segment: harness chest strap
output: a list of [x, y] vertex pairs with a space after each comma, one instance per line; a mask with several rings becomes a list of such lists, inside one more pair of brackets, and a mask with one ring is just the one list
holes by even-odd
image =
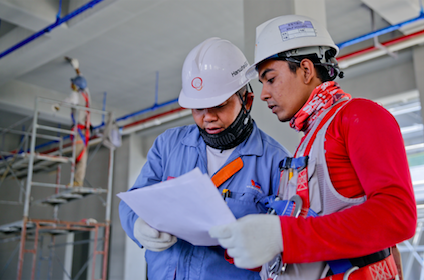
[[217, 173], [213, 175], [211, 179], [213, 183], [217, 188], [230, 178], [236, 173], [240, 170], [241, 170], [243, 166], [243, 162], [241, 158], [241, 157], [236, 158], [236, 159], [229, 163], [218, 171]]

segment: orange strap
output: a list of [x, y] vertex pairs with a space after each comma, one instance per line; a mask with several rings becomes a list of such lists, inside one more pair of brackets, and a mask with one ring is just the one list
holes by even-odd
[[218, 187], [223, 183], [233, 176], [236, 173], [240, 170], [241, 170], [243, 166], [243, 162], [241, 158], [239, 156], [238, 158], [231, 162], [225, 166], [218, 172], [214, 175], [213, 175], [211, 179], [213, 183], [216, 187]]
[[[354, 271], [348, 276], [347, 280], [390, 280], [395, 278], [398, 273], [393, 255], [390, 255], [385, 259], [369, 265], [365, 266]], [[341, 280], [345, 279], [345, 273], [342, 273], [320, 279], [323, 280]]]

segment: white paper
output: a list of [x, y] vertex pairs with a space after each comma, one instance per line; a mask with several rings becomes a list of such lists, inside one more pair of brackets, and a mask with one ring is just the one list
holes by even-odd
[[198, 246], [211, 246], [219, 244], [217, 239], [210, 237], [208, 233], [209, 229], [214, 226], [232, 223], [236, 220], [217, 189], [206, 174], [202, 174], [198, 167], [191, 171], [177, 178], [172, 179], [153, 185], [128, 192], [124, 192], [117, 194], [136, 214], [152, 227], [160, 231], [167, 232]]

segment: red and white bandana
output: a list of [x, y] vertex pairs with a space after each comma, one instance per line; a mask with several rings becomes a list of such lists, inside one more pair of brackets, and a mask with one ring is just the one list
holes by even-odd
[[298, 111], [290, 121], [290, 126], [296, 130], [306, 132], [313, 126], [311, 125], [321, 113], [342, 98], [346, 97], [351, 100], [351, 95], [344, 92], [337, 83], [333, 81], [329, 81], [321, 84], [314, 89], [309, 98], [302, 108]]

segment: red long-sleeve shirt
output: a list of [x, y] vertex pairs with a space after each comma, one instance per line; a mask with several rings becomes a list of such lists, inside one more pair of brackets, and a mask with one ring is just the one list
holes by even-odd
[[357, 197], [365, 194], [367, 198], [365, 203], [333, 214], [314, 218], [296, 218], [284, 216], [280, 217], [284, 247], [283, 258], [284, 263], [297, 263], [321, 261], [357, 257], [367, 255], [391, 246], [413, 236], [416, 228], [416, 206], [404, 144], [398, 124], [392, 115], [380, 105], [365, 99], [353, 99], [337, 114], [327, 130], [325, 144], [326, 158], [331, 180], [337, 191], [345, 197]]

